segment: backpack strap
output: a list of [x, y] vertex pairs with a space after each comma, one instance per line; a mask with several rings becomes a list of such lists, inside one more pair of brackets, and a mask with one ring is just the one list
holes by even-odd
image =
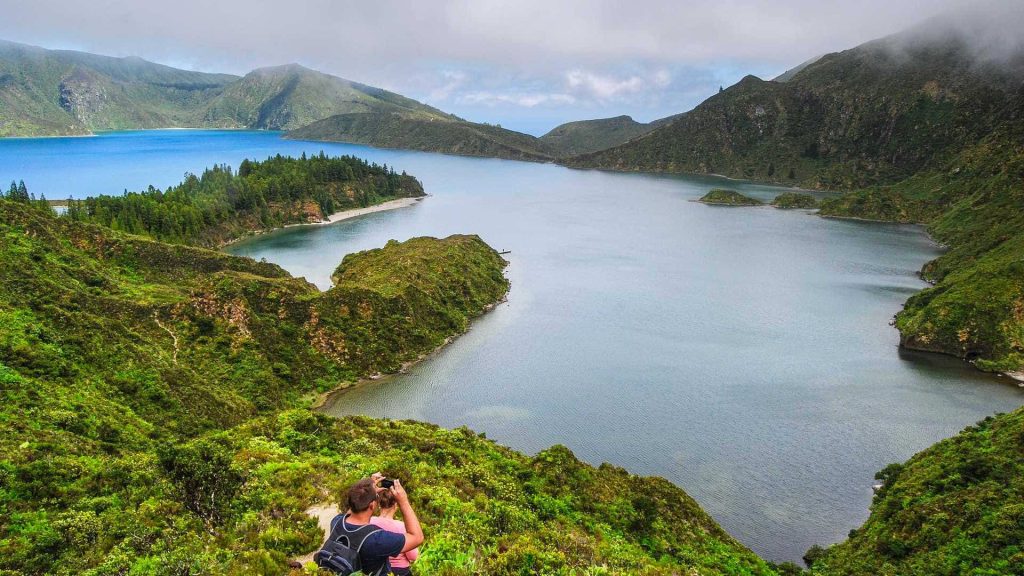
[[332, 531], [328, 539], [336, 541], [342, 537], [347, 537], [349, 543], [348, 547], [354, 550], [361, 568], [361, 559], [359, 559], [359, 554], [362, 546], [367, 538], [372, 534], [381, 530], [380, 527], [370, 524], [360, 526], [353, 530], [349, 530], [345, 525], [350, 513], [345, 513]]

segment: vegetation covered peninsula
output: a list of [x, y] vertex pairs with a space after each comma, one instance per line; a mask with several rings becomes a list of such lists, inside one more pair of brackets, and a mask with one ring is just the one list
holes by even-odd
[[745, 196], [736, 191], [724, 189], [713, 189], [701, 197], [698, 201], [705, 204], [731, 206], [759, 206], [764, 203], [756, 199]]
[[770, 574], [770, 567], [729, 537], [684, 492], [663, 480], [635, 477], [613, 466], [590, 467], [559, 446], [528, 458], [465, 430], [445, 430], [425, 424], [329, 418], [304, 409], [315, 394], [371, 373], [394, 370], [464, 330], [468, 320], [505, 295], [504, 261], [477, 237], [421, 238], [346, 257], [334, 276], [335, 286], [325, 293], [271, 265], [190, 246], [166, 244], [49, 214], [41, 205], [0, 199], [0, 422], [0, 573], [21, 574], [284, 574], [288, 559], [317, 548], [321, 532], [302, 511], [316, 502], [336, 501], [342, 486], [378, 468], [405, 481], [430, 532], [418, 569], [421, 574], [617, 572], [731, 574]]
[[333, 116], [288, 133], [285, 138], [299, 140], [336, 141], [369, 145], [382, 148], [398, 148], [470, 156], [491, 157], [531, 161], [551, 161], [557, 153], [535, 137], [496, 126], [470, 122], [455, 118], [445, 119], [417, 117], [399, 113], [353, 113]]
[[263, 161], [242, 160], [237, 172], [226, 166], [216, 166], [206, 170], [199, 176], [189, 174], [183, 182], [164, 191], [150, 187], [149, 191], [68, 201], [67, 216], [73, 220], [100, 224], [114, 229], [165, 241], [210, 247], [216, 247], [250, 233], [263, 231], [286, 225], [323, 221], [336, 212], [369, 206], [397, 198], [417, 198], [425, 195], [422, 185], [414, 177], [349, 156], [328, 157], [322, 154], [295, 159], [278, 155]]
[[792, 192], [785, 192], [777, 196], [772, 200], [771, 205], [777, 208], [784, 209], [813, 209], [818, 207], [819, 203], [812, 195]]
[[572, 122], [561, 125], [539, 138], [488, 124], [470, 122], [455, 117], [445, 118], [424, 117], [398, 112], [356, 113], [336, 115], [289, 132], [285, 137], [289, 139], [321, 141], [337, 141], [370, 145], [375, 147], [408, 149], [459, 155], [545, 162], [606, 148], [623, 143], [653, 129], [657, 123], [641, 124], [626, 116], [613, 118]]

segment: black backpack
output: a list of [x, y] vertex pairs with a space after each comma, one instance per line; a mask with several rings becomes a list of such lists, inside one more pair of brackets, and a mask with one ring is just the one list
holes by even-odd
[[348, 515], [347, 513], [335, 526], [322, 548], [314, 557], [315, 563], [320, 567], [342, 576], [348, 576], [362, 569], [359, 553], [366, 538], [382, 528], [369, 524], [364, 525], [352, 530], [347, 529], [345, 525]]

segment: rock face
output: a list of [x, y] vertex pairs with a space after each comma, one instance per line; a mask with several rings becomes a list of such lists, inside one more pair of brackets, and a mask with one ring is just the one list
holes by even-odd
[[89, 74], [82, 70], [77, 69], [62, 80], [59, 87], [60, 93], [60, 106], [70, 114], [83, 123], [89, 125], [95, 123], [97, 116], [101, 112], [107, 97], [105, 89], [94, 80]]

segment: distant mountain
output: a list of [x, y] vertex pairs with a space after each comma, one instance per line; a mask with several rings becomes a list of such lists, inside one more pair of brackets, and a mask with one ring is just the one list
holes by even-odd
[[989, 132], [996, 113], [1007, 105], [1023, 78], [1021, 62], [978, 61], [963, 38], [938, 34], [924, 38], [916, 30], [822, 57], [798, 71], [786, 82], [769, 82], [750, 76], [649, 134], [614, 148], [573, 158], [567, 162], [570, 166], [628, 170], [707, 173], [796, 184], [818, 188], [848, 189], [872, 184], [898, 181], [926, 168], [939, 166], [944, 159]]
[[0, 40], [0, 136], [61, 135], [87, 134], [94, 130], [201, 125], [201, 108], [229, 84], [237, 80], [236, 76], [184, 71], [134, 58], [116, 58], [71, 51], [44, 49]]
[[560, 156], [573, 156], [607, 149], [627, 142], [656, 128], [657, 123], [645, 124], [637, 122], [630, 117], [625, 115], [611, 118], [571, 122], [558, 126], [540, 138], [541, 142]]
[[557, 127], [540, 138], [488, 124], [475, 123], [452, 117], [442, 118], [398, 111], [388, 113], [355, 113], [333, 116], [293, 131], [286, 135], [288, 139], [351, 142], [385, 148], [411, 149], [450, 154], [532, 161], [550, 161], [604, 149], [621, 144], [655, 129], [662, 120], [642, 125], [628, 116], [566, 123]]
[[398, 148], [470, 156], [490, 157], [531, 161], [552, 161], [556, 155], [541, 140], [533, 136], [486, 124], [473, 123], [452, 117], [427, 116], [405, 112], [385, 113], [356, 113], [335, 115], [290, 132], [284, 137], [299, 140], [336, 141], [363, 144], [383, 148]]
[[212, 125], [240, 126], [262, 129], [295, 129], [336, 114], [371, 112], [400, 112], [415, 118], [453, 118], [441, 111], [400, 95], [319, 72], [294, 64], [258, 69], [228, 85], [206, 105], [203, 121]]
[[117, 58], [72, 51], [50, 50], [0, 40], [0, 136], [78, 135], [100, 130], [159, 128], [165, 127], [293, 129], [335, 114], [358, 112], [398, 112], [419, 118], [454, 118], [441, 111], [391, 92], [317, 72], [295, 64], [255, 70], [243, 77], [180, 70], [133, 57]]
[[786, 71], [773, 79], [776, 82], [786, 82], [790, 80], [798, 73], [810, 65], [821, 59], [824, 55], [819, 55], [805, 61], [798, 65]]

